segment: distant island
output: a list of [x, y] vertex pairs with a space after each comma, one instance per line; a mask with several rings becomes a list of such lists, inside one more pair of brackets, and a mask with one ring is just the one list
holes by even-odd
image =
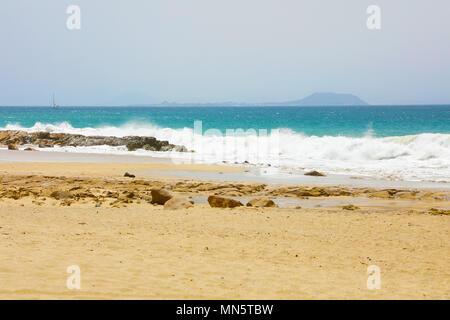
[[183, 103], [166, 101], [156, 104], [135, 104], [131, 106], [159, 106], [163, 107], [178, 106], [364, 106], [369, 104], [353, 94], [343, 94], [327, 92], [325, 93], [314, 93], [302, 99], [298, 100], [279, 102], [246, 103], [242, 103], [229, 101], [225, 102], [197, 103]]
[[281, 103], [281, 105], [304, 106], [360, 106], [367, 105], [369, 104], [358, 97], [352, 94], [325, 93], [315, 93], [300, 100], [289, 101], [287, 102]]

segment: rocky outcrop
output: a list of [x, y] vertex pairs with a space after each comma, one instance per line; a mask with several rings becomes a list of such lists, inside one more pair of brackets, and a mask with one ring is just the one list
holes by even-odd
[[428, 212], [433, 215], [450, 215], [450, 210], [448, 209], [444, 209], [431, 208]]
[[[133, 203], [149, 204], [152, 200], [151, 190], [162, 188], [174, 194], [215, 196], [228, 197], [245, 197], [259, 198], [288, 197], [301, 199], [313, 197], [331, 197], [338, 196], [372, 198], [391, 199], [405, 199], [412, 201], [432, 201], [438, 209], [437, 213], [442, 214], [440, 210], [447, 210], [445, 202], [440, 207], [437, 203], [450, 201], [450, 191], [434, 191], [426, 189], [384, 189], [384, 193], [379, 194], [380, 189], [363, 187], [343, 186], [334, 186], [312, 187], [300, 185], [268, 185], [257, 183], [237, 183], [185, 180], [181, 181], [173, 180], [158, 180], [138, 178], [131, 179], [124, 177], [83, 177], [45, 176], [32, 174], [22, 175], [0, 173], [0, 199], [20, 199], [28, 196], [32, 200], [41, 201], [41, 198], [87, 202], [91, 202], [96, 206], [99, 202], [102, 206], [123, 207]], [[210, 200], [213, 206], [218, 204], [213, 196]], [[65, 191], [69, 194], [60, 193]], [[157, 196], [153, 194], [156, 201]]]
[[80, 146], [95, 146], [99, 145], [118, 146], [126, 146], [129, 151], [133, 151], [139, 149], [143, 149], [153, 151], [170, 151], [187, 152], [186, 147], [171, 144], [167, 141], [160, 141], [153, 137], [133, 136], [120, 137], [106, 136], [86, 136], [75, 134], [60, 133], [38, 132], [28, 133], [24, 131], [14, 130], [8, 130], [4, 131], [0, 131], [0, 144], [5, 145], [25, 145], [27, 144], [36, 145], [42, 148], [57, 146], [71, 146], [75, 147]]
[[232, 208], [242, 206], [244, 205], [239, 201], [232, 199], [222, 197], [213, 195], [208, 197], [208, 203], [209, 203], [211, 207], [228, 208]]
[[173, 198], [173, 197], [172, 193], [165, 189], [160, 189], [156, 188], [151, 190], [151, 194], [152, 198], [151, 203], [156, 204], [164, 205], [167, 201]]
[[295, 186], [275, 186], [268, 189], [265, 195], [272, 196], [294, 196], [299, 198], [318, 197], [343, 196], [348, 196], [357, 195], [365, 190], [361, 188], [343, 187], [323, 187]]
[[262, 197], [264, 198], [256, 198], [249, 201], [246, 206], [249, 207], [277, 207], [277, 206], [274, 201], [268, 198]]
[[164, 210], [174, 210], [187, 209], [194, 206], [194, 201], [186, 197], [182, 196], [174, 196], [174, 197], [167, 201], [164, 205]]

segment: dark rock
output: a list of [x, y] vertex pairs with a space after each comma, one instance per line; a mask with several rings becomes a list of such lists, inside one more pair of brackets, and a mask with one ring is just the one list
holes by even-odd
[[306, 173], [303, 175], [310, 176], [326, 176], [326, 175], [317, 171], [311, 171]]
[[144, 148], [147, 150], [162, 151], [169, 151], [175, 148], [175, 145], [169, 144], [168, 141], [160, 141], [153, 137], [128, 136], [123, 138], [126, 146], [129, 151], [133, 151]]
[[124, 177], [135, 178], [135, 175], [131, 174], [127, 172], [124, 174]]
[[50, 137], [50, 133], [48, 132], [36, 132], [38, 133], [33, 133], [40, 139], [49, 139]]
[[171, 144], [167, 141], [160, 141], [153, 137], [133, 136], [121, 137], [103, 136], [86, 136], [75, 134], [40, 132], [28, 133], [24, 131], [14, 130], [0, 131], [0, 144], [7, 145], [11, 144], [20, 145], [30, 144], [39, 146], [40, 148], [58, 146], [64, 147], [65, 146], [94, 146], [98, 145], [119, 146], [126, 146], [129, 151], [133, 151], [139, 149], [144, 149], [154, 151], [170, 151], [187, 152], [187, 149], [183, 146], [179, 146]]
[[155, 147], [147, 144], [148, 145], [144, 145], [143, 148], [144, 149], [148, 151], [157, 151]]

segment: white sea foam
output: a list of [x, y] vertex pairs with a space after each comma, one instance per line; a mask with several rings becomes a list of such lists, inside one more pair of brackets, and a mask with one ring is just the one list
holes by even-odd
[[[79, 134], [90, 136], [94, 135], [123, 137], [128, 135], [153, 136], [160, 140], [167, 140], [171, 143], [185, 146], [195, 153], [155, 152], [140, 150], [131, 153], [137, 155], [149, 155], [157, 157], [170, 157], [175, 159], [209, 163], [220, 163], [225, 160], [231, 162], [240, 162], [247, 161], [252, 164], [292, 169], [319, 170], [331, 173], [339, 173], [380, 177], [388, 177], [394, 179], [413, 180], [450, 181], [450, 134], [437, 134], [425, 133], [416, 135], [376, 138], [369, 133], [363, 137], [327, 136], [307, 136], [288, 129], [279, 129], [270, 133], [266, 137], [251, 135], [222, 137], [217, 135], [207, 136], [198, 134], [191, 128], [177, 129], [163, 128], [150, 124], [129, 123], [119, 127], [109, 126], [93, 128], [74, 128], [67, 121], [56, 125], [39, 123], [27, 129], [18, 125], [10, 124], [0, 130], [22, 130], [30, 132], [42, 131]], [[49, 149], [55, 151], [88, 152], [122, 154], [131, 154], [125, 147], [97, 146], [93, 147], [66, 147]]]

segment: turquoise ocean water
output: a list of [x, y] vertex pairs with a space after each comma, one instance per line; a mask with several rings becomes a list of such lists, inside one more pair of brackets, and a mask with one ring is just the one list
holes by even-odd
[[[450, 105], [435, 106], [375, 106], [353, 107], [146, 107], [62, 107], [58, 110], [47, 107], [0, 107], [0, 130], [13, 129], [32, 131], [44, 131], [74, 133], [89, 135], [123, 136], [128, 135], [151, 136], [186, 146], [195, 152], [189, 155], [197, 161], [216, 163], [246, 160], [253, 164], [262, 166], [270, 164], [274, 167], [303, 170], [316, 169], [332, 173], [357, 174], [408, 180], [450, 181]], [[246, 137], [236, 136], [220, 137], [217, 132], [224, 134], [227, 129], [266, 129], [269, 135], [258, 140], [250, 132]], [[102, 146], [87, 148], [56, 148], [55, 151], [114, 153], [129, 153], [126, 149]], [[269, 144], [270, 153], [256, 158], [253, 154], [252, 147], [262, 141], [267, 143], [277, 132], [277, 136]], [[149, 151], [139, 150], [132, 154], [140, 155], [167, 156]], [[193, 132], [194, 121], [202, 121], [202, 132]], [[234, 145], [234, 149], [218, 152], [219, 145]], [[212, 136], [202, 136], [207, 129], [217, 129]], [[174, 155], [182, 158], [188, 155]]]
[[65, 122], [76, 128], [83, 128], [90, 127], [95, 128], [109, 126], [119, 127], [131, 123], [151, 124], [163, 128], [181, 129], [187, 127], [192, 129], [194, 120], [202, 120], [204, 129], [216, 128], [221, 130], [239, 128], [246, 130], [250, 128], [263, 129], [287, 128], [304, 135], [361, 137], [365, 135], [369, 129], [375, 137], [401, 136], [425, 133], [450, 133], [450, 104], [440, 106], [374, 106], [352, 107], [169, 107], [165, 108], [157, 107], [64, 107], [56, 110], [48, 107], [0, 107], [0, 127], [4, 128], [8, 125], [15, 125], [27, 128], [32, 127], [37, 123], [58, 125]]

